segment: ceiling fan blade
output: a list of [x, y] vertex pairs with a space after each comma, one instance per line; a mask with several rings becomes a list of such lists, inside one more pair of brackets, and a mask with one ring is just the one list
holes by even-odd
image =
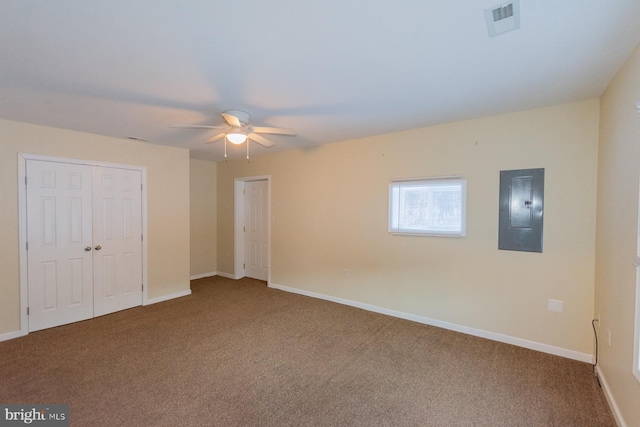
[[270, 147], [274, 145], [275, 144], [271, 141], [255, 133], [250, 133], [246, 136], [251, 139], [260, 144], [266, 147]]
[[218, 141], [218, 140], [223, 138], [226, 134], [223, 132], [224, 133], [220, 133], [212, 137], [205, 141], [205, 144], [209, 144]]
[[226, 127], [224, 126], [219, 126], [199, 125], [187, 125], [173, 124], [169, 124], [169, 127], [174, 128], [184, 128], [205, 129], [223, 129]]
[[222, 115], [222, 116], [229, 125], [235, 127], [242, 127], [242, 124], [238, 117], [235, 116], [224, 112], [220, 114]]
[[285, 135], [296, 136], [296, 132], [292, 129], [285, 128], [267, 127], [252, 127], [253, 132], [259, 133], [274, 134]]

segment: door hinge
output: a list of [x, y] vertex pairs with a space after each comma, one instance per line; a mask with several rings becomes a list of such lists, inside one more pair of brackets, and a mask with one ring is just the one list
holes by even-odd
[[246, 232], [246, 226], [243, 226], [243, 232]]
[[144, 284], [141, 284], [141, 290], [144, 291]]
[[246, 269], [246, 265], [247, 264], [243, 263], [243, 269]]
[[27, 185], [28, 179], [26, 175], [25, 178], [25, 185]]
[[144, 239], [142, 234], [141, 237], [141, 241], [145, 240]]
[[28, 252], [29, 249], [29, 245], [27, 241], [26, 243], [26, 249]]
[[143, 184], [141, 184], [141, 191], [143, 191]]
[[30, 315], [30, 307], [27, 307], [27, 315]]

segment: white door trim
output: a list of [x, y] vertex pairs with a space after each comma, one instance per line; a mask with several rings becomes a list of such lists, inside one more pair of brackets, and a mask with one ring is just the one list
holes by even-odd
[[18, 184], [19, 233], [20, 311], [20, 336], [28, 335], [28, 319], [27, 312], [28, 302], [27, 245], [27, 219], [26, 166], [27, 160], [33, 160], [107, 167], [140, 171], [142, 176], [142, 260], [143, 306], [148, 304], [147, 291], [148, 293], [147, 272], [148, 261], [147, 256], [147, 194], [146, 167], [86, 160], [63, 158], [23, 153], [18, 153]]
[[272, 257], [271, 250], [271, 223], [272, 219], [271, 212], [271, 175], [258, 176], [235, 178], [234, 183], [234, 272], [233, 279], [239, 279], [245, 277], [243, 265], [245, 263], [244, 236], [243, 230], [245, 215], [243, 192], [245, 187], [245, 182], [256, 181], [267, 181], [267, 242], [269, 255], [268, 258], [268, 275], [267, 284], [271, 283], [271, 261]]

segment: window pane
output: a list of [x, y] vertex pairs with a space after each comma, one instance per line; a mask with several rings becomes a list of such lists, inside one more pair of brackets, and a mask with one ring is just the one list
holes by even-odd
[[428, 208], [428, 193], [419, 188], [413, 189], [401, 189], [400, 212], [400, 217], [399, 219], [400, 227], [405, 229], [418, 228], [427, 228], [429, 215]]
[[459, 180], [421, 180], [392, 183], [390, 188], [389, 231], [397, 233], [423, 234], [464, 235], [464, 225], [465, 181]]

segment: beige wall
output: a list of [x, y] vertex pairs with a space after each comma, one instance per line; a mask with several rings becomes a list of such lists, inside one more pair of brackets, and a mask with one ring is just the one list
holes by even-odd
[[191, 247], [191, 267], [190, 272], [191, 276], [213, 275], [217, 269], [217, 241], [216, 182], [217, 164], [212, 162], [190, 159], [190, 179]]
[[[638, 205], [640, 162], [640, 115], [633, 106], [640, 100], [640, 44], [610, 84], [601, 99], [601, 116], [598, 179], [597, 237], [596, 244], [596, 273], [595, 314], [601, 316], [598, 329], [600, 337], [599, 367], [624, 420], [628, 426], [640, 426], [640, 384], [632, 374], [636, 280], [636, 274], [633, 261], [636, 254], [638, 230]], [[608, 344], [608, 334], [611, 330], [611, 345]]]
[[[218, 164], [218, 271], [233, 274], [233, 178], [272, 175], [272, 283], [350, 300], [592, 355], [593, 341], [590, 321], [593, 315], [596, 182], [599, 102], [595, 100], [539, 109], [332, 144], [312, 149], [295, 150]], [[434, 176], [460, 174], [468, 180], [468, 213], [467, 238], [392, 236], [387, 231], [388, 183], [394, 178]], [[499, 170], [545, 167], [544, 253], [540, 254], [497, 250]], [[564, 313], [547, 312], [547, 301], [551, 298], [564, 301]], [[349, 269], [348, 277], [343, 277], [343, 269]]]
[[189, 290], [189, 154], [187, 150], [154, 145], [122, 139], [111, 138], [90, 134], [0, 120], [0, 199], [0, 263], [0, 334], [14, 332], [20, 329], [20, 307], [18, 223], [18, 153], [50, 156], [143, 166], [147, 168], [148, 244], [148, 298], [156, 298]]

